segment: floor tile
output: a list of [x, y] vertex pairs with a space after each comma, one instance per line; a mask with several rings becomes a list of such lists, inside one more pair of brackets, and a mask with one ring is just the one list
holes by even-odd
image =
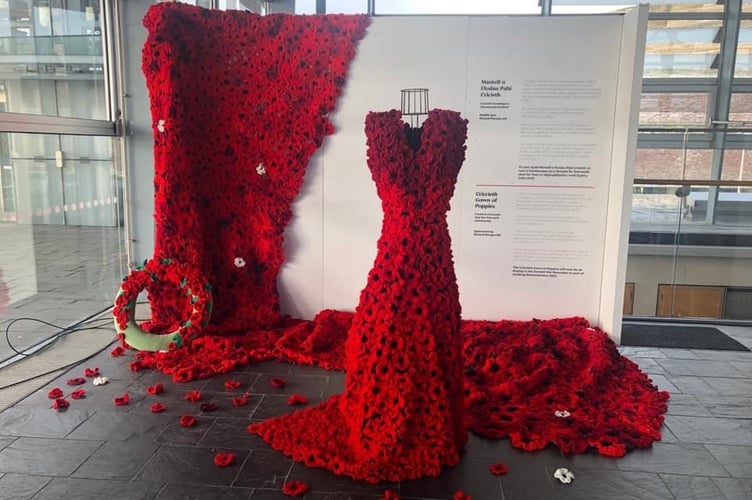
[[289, 363], [281, 361], [271, 360], [270, 360], [252, 364], [244, 368], [244, 371], [261, 374], [283, 376], [288, 374], [293, 366]]
[[44, 407], [12, 407], [0, 413], [0, 432], [7, 436], [59, 438], [65, 436], [92, 415], [92, 411], [79, 408], [69, 408], [63, 411], [54, 411], [48, 404]]
[[722, 499], [725, 498], [720, 490], [710, 477], [664, 474], [660, 474], [660, 477], [669, 489], [676, 499], [687, 500], [699, 500]]
[[667, 415], [665, 423], [679, 440], [689, 443], [720, 444], [752, 446], [752, 420], [697, 417], [673, 415]]
[[[252, 393], [267, 394], [283, 394], [287, 395], [296, 393], [301, 394], [308, 398], [320, 399], [329, 377], [325, 375], [303, 375], [292, 372], [283, 378], [286, 380], [286, 385], [281, 388], [274, 388], [269, 381], [273, 378], [280, 378], [273, 375], [260, 375], [253, 385]], [[325, 373], [323, 370], [318, 369], [317, 371]]]
[[263, 488], [281, 488], [287, 478], [292, 465], [292, 460], [273, 450], [269, 451], [265, 450], [252, 450], [241, 470], [232, 486]]
[[657, 363], [665, 369], [669, 374], [676, 375], [711, 377], [741, 377], [744, 375], [734, 367], [731, 363], [722, 361], [697, 360], [685, 359], [670, 359], [665, 359], [657, 360]]
[[672, 393], [668, 403], [668, 409], [667, 414], [676, 415], [699, 416], [703, 416], [710, 417], [714, 416], [696, 397], [690, 394], [676, 393]]
[[216, 487], [177, 484], [166, 484], [155, 500], [248, 500], [253, 494], [253, 490], [242, 488]]
[[252, 415], [252, 419], [266, 419], [284, 414], [293, 412], [308, 407], [314, 406], [320, 402], [320, 398], [314, 398], [306, 396], [309, 404], [304, 406], [298, 405], [289, 406], [287, 402], [289, 397], [288, 395], [275, 395], [265, 394]]
[[714, 397], [719, 395], [718, 391], [706, 382], [705, 378], [688, 376], [675, 376], [671, 376], [671, 383], [678, 388], [681, 393], [693, 395], [697, 397], [704, 396], [710, 396]]
[[631, 360], [637, 363], [641, 370], [649, 374], [665, 374], [666, 370], [661, 366], [655, 358], [641, 357], [637, 357]]
[[213, 423], [214, 418], [209, 418], [203, 417], [197, 418], [197, 423], [192, 427], [183, 427], [180, 423], [179, 416], [169, 415], [169, 421], [154, 441], [157, 444], [180, 446], [194, 446], [198, 445]]
[[132, 478], [143, 466], [156, 451], [159, 446], [152, 444], [151, 439], [135, 439], [127, 442], [112, 441], [105, 443], [74, 472], [73, 476], [82, 478], [101, 479], [120, 479], [127, 480]]
[[54, 478], [35, 496], [33, 500], [59, 500], [64, 499], [87, 500], [153, 500], [163, 486], [159, 483], [135, 482], [111, 480], [98, 480], [75, 478]]
[[752, 478], [752, 446], [742, 446], [712, 445], [709, 444], [704, 447], [712, 454], [731, 476], [739, 478]]
[[342, 372], [331, 372], [327, 382], [322, 393], [322, 398], [327, 398], [331, 396], [344, 393], [345, 387], [345, 374]]
[[654, 385], [661, 391], [666, 391], [670, 393], [681, 393], [680, 389], [675, 386], [666, 375], [654, 374], [649, 374], [649, 377]]
[[438, 478], [427, 478], [405, 481], [400, 484], [400, 496], [430, 498], [451, 498], [456, 491], [462, 491], [474, 498], [481, 498], [485, 500], [495, 500], [504, 498], [502, 494], [501, 483], [498, 477], [491, 474], [488, 470], [490, 463], [462, 460], [457, 466], [444, 469]]
[[65, 437], [72, 439], [85, 439], [119, 441], [124, 441], [135, 438], [141, 438], [149, 436], [155, 438], [168, 422], [167, 418], [160, 414], [154, 414], [145, 409], [135, 414], [127, 412], [125, 407], [113, 407], [114, 409], [100, 410]]
[[28, 438], [23, 437], [17, 440], [0, 452], [0, 471], [40, 475], [69, 475], [103, 444], [98, 441], [79, 441], [56, 439]]
[[16, 439], [18, 438], [14, 437], [10, 437], [0, 436], [0, 450], [4, 449], [6, 447], [10, 444]]
[[[227, 486], [231, 485], [248, 454], [246, 450], [226, 449], [219, 450], [208, 448], [161, 446], [134, 478], [135, 481], [147, 481], [182, 484], [193, 484]], [[236, 454], [236, 462], [228, 467], [216, 467], [213, 461], [217, 452], [232, 452]]]
[[752, 352], [723, 351], [717, 350], [692, 350], [700, 359], [709, 360], [713, 360], [731, 362], [737, 361], [742, 362], [752, 362]]
[[748, 380], [744, 379], [732, 378], [708, 377], [704, 379], [720, 396], [739, 397], [752, 397], [752, 383]]
[[30, 498], [46, 485], [52, 478], [47, 476], [38, 476], [25, 474], [7, 473], [0, 478], [0, 500], [25, 500]]
[[288, 479], [288, 481], [301, 481], [305, 482], [311, 486], [315, 486], [315, 490], [319, 492], [351, 494], [369, 495], [376, 495], [382, 493], [388, 489], [395, 491], [399, 490], [399, 485], [395, 483], [389, 483], [387, 482], [376, 485], [361, 481], [356, 481], [348, 477], [335, 475], [328, 470], [321, 468], [311, 468], [299, 463], [293, 463]]
[[537, 500], [550, 499], [554, 497], [554, 484], [549, 476], [548, 469], [542, 464], [533, 465], [528, 467], [522, 467], [513, 463], [509, 464], [511, 468], [509, 474], [497, 478], [501, 484], [504, 500]]
[[623, 346], [619, 346], [619, 352], [626, 356], [630, 358], [654, 358], [656, 359], [661, 358], [665, 358], [666, 356], [660, 349], [651, 347], [641, 347]]
[[723, 494], [726, 500], [748, 500], [752, 499], [752, 480], [732, 478], [713, 478], [712, 480], [718, 487]]
[[660, 350], [664, 355], [665, 358], [676, 359], [700, 359], [700, 356], [692, 350], [686, 349], [660, 348]]
[[[593, 469], [585, 469], [583, 470], [573, 471], [575, 478], [570, 484], [562, 484], [556, 479], [554, 486], [555, 495], [551, 497], [557, 500], [600, 500], [612, 498], [622, 500], [674, 500], [674, 497], [657, 474], [638, 472], [628, 472], [610, 471], [606, 473]], [[549, 470], [552, 477], [555, 470]]]
[[623, 471], [636, 471], [692, 475], [715, 476], [724, 477], [727, 473], [719, 462], [702, 445], [686, 443], [669, 444], [665, 443], [658, 443], [649, 449], [635, 450], [620, 459], [616, 463], [617, 468]]
[[[206, 433], [198, 444], [200, 447], [221, 448], [237, 447], [244, 449], [259, 449], [269, 451], [269, 447], [259, 436], [249, 433], [247, 429], [249, 422], [242, 419], [228, 419], [218, 418], [211, 422], [207, 422], [208, 429]], [[200, 421], [199, 425], [203, 425]]]
[[[218, 376], [217, 376], [207, 380], [207, 382], [203, 390], [214, 392], [234, 393], [239, 396], [246, 392], [252, 392], [251, 388], [252, 388], [257, 379], [260, 375], [255, 373], [239, 372], [234, 372]], [[225, 387], [224, 383], [233, 381], [232, 382], [240, 382], [241, 386], [235, 389]]]

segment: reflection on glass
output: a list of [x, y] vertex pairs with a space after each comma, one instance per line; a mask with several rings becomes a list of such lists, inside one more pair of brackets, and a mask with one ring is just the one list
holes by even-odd
[[[552, 4], [552, 14], [600, 13], [617, 12], [643, 2], [637, 1], [597, 0], [553, 0]], [[723, 12], [723, 6], [706, 0], [685, 0], [681, 1], [663, 0], [650, 1], [649, 12], [675, 12], [679, 13], [694, 12]]]
[[[88, 137], [0, 133], [0, 270], [0, 323], [7, 318], [34, 317], [57, 324], [69, 325], [109, 306], [122, 277], [127, 270], [123, 232], [120, 167], [114, 154], [119, 140], [108, 137]], [[17, 347], [24, 348], [35, 344], [54, 333], [49, 327], [32, 327], [11, 332]], [[0, 362], [12, 356], [8, 347], [0, 345]]]
[[108, 107], [105, 83], [105, 63], [101, 21], [102, 6], [100, 0], [7, 0], [0, 2], [0, 101], [6, 104], [4, 111], [59, 116], [101, 119], [108, 119]]
[[466, 0], [462, 2], [457, 2], [453, 0], [375, 0], [375, 13], [388, 15], [411, 14], [540, 14], [541, 9], [537, 0], [518, 0], [506, 2], [483, 0]]
[[717, 63], [716, 59], [720, 51], [720, 45], [717, 41], [717, 34], [720, 27], [720, 21], [695, 20], [659, 20], [650, 22], [646, 42], [646, 50], [644, 76], [649, 77], [705, 77], [717, 75]]
[[732, 93], [730, 107], [729, 120], [733, 121], [752, 122], [752, 93]]
[[[735, 77], [739, 78], [752, 77], [752, 20], [743, 20], [739, 33], [735, 66]], [[744, 5], [751, 11], [752, 11], [752, 5]]]
[[[734, 181], [743, 181], [752, 182], [752, 151], [744, 149], [725, 149], [723, 157], [723, 163], [721, 177], [723, 180]], [[752, 187], [740, 187], [734, 189], [739, 192], [752, 192]]]
[[636, 153], [634, 177], [641, 179], [706, 179], [710, 178], [712, 163], [713, 151], [709, 149], [689, 149], [686, 153], [681, 149], [639, 148]]
[[639, 121], [640, 125], [651, 126], [672, 126], [703, 125], [707, 123], [708, 117], [707, 113], [708, 109], [709, 95], [705, 93], [643, 93], [641, 99]]

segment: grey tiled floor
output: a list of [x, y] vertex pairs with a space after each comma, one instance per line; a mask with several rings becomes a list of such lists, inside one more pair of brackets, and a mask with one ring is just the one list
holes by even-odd
[[[82, 366], [0, 414], [0, 498], [69, 499], [284, 499], [279, 489], [286, 480], [304, 480], [311, 486], [307, 500], [376, 499], [385, 488], [343, 479], [321, 469], [310, 469], [290, 461], [244, 430], [248, 422], [289, 411], [283, 393], [302, 392], [313, 402], [342, 390], [343, 374], [267, 361], [217, 379], [177, 385], [158, 372], [129, 372], [128, 357], [111, 358], [107, 351], [85, 365], [99, 367], [112, 383], [98, 388], [86, 383], [87, 399], [73, 402], [65, 413], [52, 410], [45, 392], [55, 384], [66, 390], [65, 379], [82, 372]], [[403, 498], [450, 499], [460, 488], [477, 500], [602, 499], [752, 500], [752, 353], [648, 348], [622, 348], [623, 354], [638, 362], [657, 384], [673, 393], [661, 441], [651, 449], [634, 451], [619, 460], [591, 454], [568, 457], [551, 448], [533, 454], [512, 449], [506, 440], [491, 442], [472, 436], [462, 462], [436, 479], [408, 481], [392, 486]], [[247, 406], [233, 407], [223, 381], [232, 377], [244, 385], [235, 392], [250, 391], [253, 395]], [[182, 398], [186, 391], [201, 388], [205, 400], [219, 403], [217, 412], [203, 413]], [[215, 451], [234, 451], [238, 463], [223, 470], [211, 464]], [[740, 342], [752, 347], [752, 329], [720, 327]], [[575, 473], [575, 481], [565, 486], [551, 477], [557, 467], [566, 467]], [[179, 415], [195, 413], [200, 424], [187, 430], [176, 424]], [[509, 465], [509, 475], [494, 477], [488, 471], [489, 463], [503, 462]], [[271, 376], [285, 376], [290, 384], [280, 393], [267, 382]], [[112, 398], [128, 391], [132, 403], [126, 407], [113, 407]], [[157, 397], [147, 394], [147, 387], [157, 382], [164, 382], [167, 392]], [[166, 413], [151, 414], [148, 407], [157, 400], [168, 406]]]
[[[1, 361], [13, 355], [4, 338], [5, 326], [15, 318], [33, 317], [64, 326], [68, 326], [110, 305], [126, 269], [123, 265], [122, 228], [39, 225], [19, 225], [12, 223], [0, 223], [0, 279], [6, 284], [9, 304], [4, 311], [2, 305], [5, 301], [0, 296], [0, 357]], [[11, 327], [10, 338], [16, 348], [24, 349], [50, 336], [57, 330], [34, 322], [18, 322]], [[0, 294], [3, 288], [0, 282]]]

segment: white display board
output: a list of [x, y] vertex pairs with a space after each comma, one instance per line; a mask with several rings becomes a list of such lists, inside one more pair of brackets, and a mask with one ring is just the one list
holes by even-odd
[[459, 110], [469, 121], [467, 151], [449, 216], [463, 317], [467, 319], [527, 319], [580, 315], [619, 338], [622, 300], [628, 229], [622, 215], [629, 202], [632, 175], [628, 170], [628, 152], [634, 148], [634, 90], [639, 88], [642, 55], [639, 42], [645, 27], [636, 10], [626, 15], [547, 17], [492, 17], [458, 16], [374, 18], [360, 46], [333, 120], [336, 130], [310, 163], [303, 193], [294, 206], [296, 216], [287, 233], [287, 259], [280, 280], [284, 309], [293, 316], [309, 318], [325, 307], [353, 311], [374, 260], [383, 212], [366, 164], [364, 117], [368, 112], [399, 108], [401, 88], [428, 87], [431, 107]]
[[[497, 320], [584, 316], [619, 340], [626, 260], [633, 163], [648, 7], [641, 5], [622, 14], [583, 16], [437, 16], [375, 17], [357, 49], [343, 93], [331, 118], [336, 128], [309, 163], [303, 188], [293, 208], [295, 216], [285, 235], [286, 260], [278, 282], [285, 314], [310, 319], [323, 308], [354, 310], [375, 256], [383, 214], [366, 162], [365, 114], [400, 107], [400, 89], [428, 87], [431, 107], [458, 110], [469, 120], [467, 154], [448, 216], [464, 318]], [[133, 233], [134, 261], [151, 256], [153, 191], [144, 183], [133, 192]], [[132, 154], [151, 152], [151, 139], [145, 132]], [[141, 97], [134, 107], [148, 109]], [[148, 178], [140, 171], [135, 180]]]

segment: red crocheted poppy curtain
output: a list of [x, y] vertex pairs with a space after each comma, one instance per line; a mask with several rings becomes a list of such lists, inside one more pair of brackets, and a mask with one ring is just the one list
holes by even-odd
[[[163, 3], [151, 6], [143, 21], [149, 33], [143, 51], [143, 68], [150, 97], [154, 136], [155, 258], [171, 258], [197, 267], [213, 287], [214, 307], [209, 332], [228, 334], [277, 326], [281, 318], [276, 281], [283, 259], [283, 232], [291, 217], [291, 204], [301, 187], [308, 160], [333, 128], [327, 116], [334, 108], [358, 42], [364, 35], [368, 17], [343, 15], [295, 16], [280, 14], [261, 16], [249, 12], [208, 10], [179, 3]], [[187, 318], [185, 301], [167, 287], [152, 291], [152, 331], [174, 330], [178, 318]]]

